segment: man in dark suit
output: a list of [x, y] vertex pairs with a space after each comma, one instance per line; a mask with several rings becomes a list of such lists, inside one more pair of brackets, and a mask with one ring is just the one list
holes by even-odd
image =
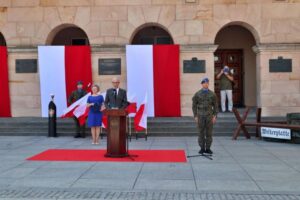
[[113, 88], [107, 90], [106, 93], [105, 104], [106, 108], [113, 109], [111, 108], [124, 109], [128, 106], [127, 98], [127, 95], [126, 90], [119, 88], [120, 81], [119, 78], [116, 77], [112, 79]]

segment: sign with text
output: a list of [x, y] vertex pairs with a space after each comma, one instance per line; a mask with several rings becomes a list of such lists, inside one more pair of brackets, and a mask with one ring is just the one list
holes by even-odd
[[15, 64], [16, 62], [16, 73], [37, 73], [37, 59], [16, 59]]
[[205, 73], [206, 71], [206, 66], [205, 68], [206, 63], [205, 60], [198, 60], [197, 58], [193, 58], [190, 60], [184, 60], [183, 63], [183, 73]]
[[291, 140], [291, 131], [290, 129], [278, 128], [262, 127], [261, 128], [261, 136], [264, 137], [274, 138], [281, 139]]
[[121, 59], [119, 58], [111, 58], [107, 59], [99, 59], [98, 62], [98, 75], [120, 75], [121, 73]]
[[283, 59], [282, 57], [278, 57], [278, 59], [270, 59], [269, 62], [269, 72], [292, 72], [292, 59]]

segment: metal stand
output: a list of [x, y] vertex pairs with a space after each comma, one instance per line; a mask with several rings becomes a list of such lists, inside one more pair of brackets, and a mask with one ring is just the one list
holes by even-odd
[[131, 142], [132, 133], [131, 130], [132, 129], [131, 126], [131, 120], [129, 116], [128, 117], [128, 126], [129, 138]]
[[[128, 124], [129, 128], [129, 134], [130, 142], [132, 137], [131, 124], [130, 117], [128, 117], [129, 121], [129, 126]], [[146, 127], [145, 132], [145, 141], [147, 141], [148, 137], [148, 130]], [[138, 133], [140, 132], [134, 131], [136, 140], [138, 140], [138, 136], [139, 138]]]
[[[145, 141], [147, 141], [148, 133], [148, 129], [145, 129]], [[138, 134], [139, 132], [135, 131], [136, 139], [137, 141], [139, 137]]]
[[130, 117], [128, 116], [128, 124], [127, 128], [128, 127], [127, 131], [127, 135], [126, 144], [127, 142], [126, 147], [126, 151], [129, 158], [134, 161], [134, 158], [139, 156], [135, 155], [133, 155], [129, 154], [129, 139], [131, 142], [131, 126]]
[[148, 129], [144, 130], [146, 131], [145, 134], [145, 139], [147, 142], [148, 130]]
[[211, 154], [196, 154], [198, 155], [193, 155], [187, 156], [187, 158], [196, 157], [200, 157], [201, 156], [206, 158], [210, 160], [214, 160], [213, 159]]

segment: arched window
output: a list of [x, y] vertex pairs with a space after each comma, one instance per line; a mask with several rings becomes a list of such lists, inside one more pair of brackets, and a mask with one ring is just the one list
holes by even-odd
[[134, 44], [172, 44], [174, 43], [173, 40], [171, 36], [167, 31], [160, 27], [159, 26], [151, 25], [152, 26], [147, 26], [137, 31], [134, 36], [131, 43]]
[[6, 42], [4, 37], [2, 33], [0, 31], [0, 46], [6, 46]]
[[80, 28], [73, 25], [62, 25], [60, 26], [55, 28], [49, 35], [47, 40], [47, 44], [52, 45], [89, 45], [89, 40], [87, 34]]

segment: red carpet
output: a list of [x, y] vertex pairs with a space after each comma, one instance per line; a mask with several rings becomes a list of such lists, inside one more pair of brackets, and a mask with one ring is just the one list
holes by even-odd
[[111, 158], [103, 157], [107, 150], [89, 150], [67, 149], [50, 149], [27, 159], [31, 161], [72, 161], [95, 162], [105, 161], [110, 162], [187, 162], [185, 152], [184, 150], [130, 150], [129, 153], [131, 155], [136, 155], [132, 159], [128, 157], [120, 158]]

